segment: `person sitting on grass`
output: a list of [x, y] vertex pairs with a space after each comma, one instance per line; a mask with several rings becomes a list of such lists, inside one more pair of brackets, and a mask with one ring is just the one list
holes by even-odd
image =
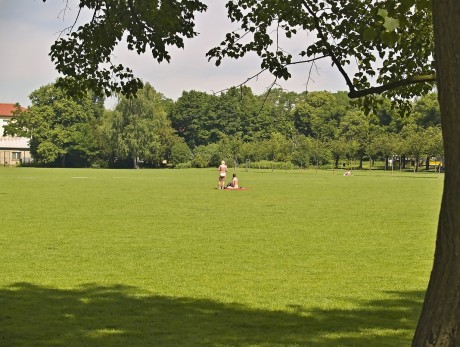
[[233, 175], [232, 181], [227, 185], [226, 189], [237, 189], [239, 188], [238, 179], [236, 176], [235, 172]]

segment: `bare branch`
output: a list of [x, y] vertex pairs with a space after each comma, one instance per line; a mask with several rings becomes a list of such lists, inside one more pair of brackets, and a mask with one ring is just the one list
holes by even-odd
[[[81, 11], [82, 7], [79, 7], [79, 9], [73, 24], [70, 26], [66, 28], [65, 28], [59, 32], [55, 33], [58, 34], [58, 39], [67, 32], [67, 33], [71, 33], [77, 22], [80, 16]], [[68, 0], [67, 0], [65, 6], [66, 7], [62, 10], [60, 12], [58, 16], [59, 18], [62, 14], [63, 21], [64, 20], [67, 10], [71, 10], [71, 9], [68, 4]]]
[[[61, 10], [58, 15], [58, 18], [60, 18], [62, 14], [62, 18], [63, 22], [65, 19], [65, 17], [67, 10], [71, 10], [71, 8], [69, 6], [69, 0], [67, 0], [65, 1], [65, 5], [64, 9]], [[43, 2], [45, 2], [44, 0]]]
[[354, 85], [349, 77], [341, 65], [339, 60], [335, 55], [333, 50], [331, 46], [327, 40], [327, 38], [322, 29], [320, 23], [319, 19], [311, 8], [308, 4], [306, 0], [303, 0], [302, 2], [304, 6], [309, 13], [314, 19], [315, 27], [318, 33], [318, 36], [321, 40], [326, 48], [327, 51], [333, 62], [337, 67], [339, 71], [345, 79], [346, 83], [349, 87], [350, 93], [355, 91]]
[[275, 78], [275, 79], [267, 89], [267, 91], [261, 106], [257, 114], [257, 117], [261, 113], [264, 107], [269, 95], [271, 92], [273, 88], [277, 83], [277, 78]]
[[261, 75], [261, 74], [267, 70], [267, 68], [264, 69], [260, 71], [256, 74], [248, 78], [243, 82], [235, 86], [230, 87], [220, 90], [216, 92], [213, 92], [214, 95], [220, 93], [224, 92], [228, 90], [233, 87], [237, 87], [237, 88], [242, 86], [246, 84], [251, 80], [255, 78], [259, 78], [257, 77]]
[[310, 66], [310, 67], [307, 80], [306, 85], [306, 90], [308, 90], [308, 85], [310, 81], [311, 81], [315, 82], [314, 81], [311, 77], [313, 67], [315, 66], [316, 68], [316, 65], [314, 61], [313, 61]]
[[[237, 85], [220, 90], [216, 92], [213, 92], [214, 95], [220, 93], [224, 92], [228, 90], [233, 87], [238, 87], [242, 86], [246, 84], [253, 79], [258, 78], [261, 74], [267, 70], [267, 68], [265, 68], [260, 71], [254, 75], [250, 77], [249, 77], [243, 82]], [[314, 62], [315, 61], [327, 57], [325, 54], [324, 56], [313, 58], [308, 60], [293, 62], [285, 64], [282, 66], [294, 65], [304, 63]], [[273, 87], [273, 83], [271, 87], [269, 87], [269, 88]], [[277, 79], [275, 79], [276, 83]]]

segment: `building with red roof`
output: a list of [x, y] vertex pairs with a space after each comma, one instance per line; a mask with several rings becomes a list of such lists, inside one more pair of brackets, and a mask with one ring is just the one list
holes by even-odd
[[[31, 162], [30, 148], [29, 143], [29, 138], [9, 136], [4, 136], [4, 127], [14, 116], [14, 112], [16, 109], [16, 104], [0, 103], [0, 165], [7, 166], [13, 166]], [[26, 109], [21, 107], [21, 111]]]
[[[13, 115], [13, 113], [16, 109], [16, 104], [6, 103], [0, 103], [0, 115], [2, 116], [9, 117], [7, 116], [12, 117]], [[20, 107], [21, 110], [26, 110], [26, 108]]]
[[0, 103], [0, 115], [6, 117], [11, 116], [13, 115], [13, 111], [16, 109], [15, 104]]
[[[16, 104], [4, 103], [0, 103], [0, 136], [4, 136], [3, 128], [14, 116], [14, 112], [16, 109]], [[26, 108], [20, 107], [21, 110], [26, 110]]]

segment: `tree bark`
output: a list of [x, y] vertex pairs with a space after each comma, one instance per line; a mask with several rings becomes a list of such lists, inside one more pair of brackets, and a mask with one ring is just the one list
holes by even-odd
[[439, 220], [434, 263], [421, 314], [412, 344], [413, 347], [444, 346], [460, 346], [460, 204], [460, 82], [460, 0], [435, 0], [433, 4], [433, 17], [435, 44], [435, 55], [438, 84], [438, 95], [442, 118], [442, 125], [445, 153], [446, 172]]

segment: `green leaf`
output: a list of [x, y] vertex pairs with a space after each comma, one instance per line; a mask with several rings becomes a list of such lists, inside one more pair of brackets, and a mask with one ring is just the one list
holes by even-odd
[[388, 12], [384, 9], [379, 9], [377, 13], [377, 15], [383, 18], [384, 20], [383, 26], [384, 26], [387, 31], [393, 31], [397, 28], [399, 27], [399, 20], [388, 16]]
[[392, 32], [393, 31], [397, 28], [399, 27], [399, 21], [400, 20], [389, 17], [386, 17], [383, 25], [387, 30], [388, 31]]
[[414, 0], [401, 0], [400, 11], [403, 13], [407, 12], [411, 7], [415, 5], [416, 1]]
[[388, 18], [388, 12], [384, 9], [380, 9], [382, 8], [378, 9], [377, 15], [385, 19], [387, 16]]
[[391, 32], [385, 31], [381, 33], [380, 37], [382, 41], [386, 46], [390, 47], [394, 47], [398, 39], [398, 35], [393, 31]]
[[421, 11], [421, 10], [425, 10], [430, 11], [432, 10], [432, 5], [431, 0], [418, 0], [416, 4], [416, 8]]
[[377, 31], [373, 28], [369, 27], [365, 29], [363, 33], [363, 39], [367, 41], [373, 41], [377, 36]]

